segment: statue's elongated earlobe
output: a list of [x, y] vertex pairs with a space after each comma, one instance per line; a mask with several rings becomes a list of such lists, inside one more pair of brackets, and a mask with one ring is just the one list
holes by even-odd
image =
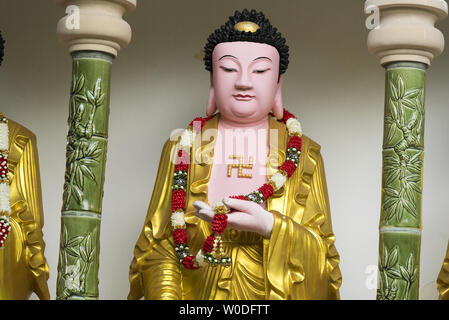
[[206, 112], [207, 116], [211, 116], [212, 115], [216, 112], [217, 108], [215, 100], [215, 96], [212, 77], [212, 73], [211, 75], [211, 82], [209, 95], [207, 105]]
[[273, 113], [277, 119], [282, 119], [283, 117], [283, 106], [282, 91], [282, 87], [283, 75], [281, 75], [279, 81], [274, 100], [274, 103], [272, 109]]

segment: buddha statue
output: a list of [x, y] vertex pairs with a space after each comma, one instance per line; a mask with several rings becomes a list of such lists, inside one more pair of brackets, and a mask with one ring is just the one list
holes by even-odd
[[283, 76], [288, 66], [288, 47], [284, 38], [262, 13], [246, 9], [241, 12], [236, 11], [225, 24], [210, 35], [204, 50], [206, 70], [210, 71], [210, 92], [206, 110], [207, 118], [195, 118], [183, 132], [175, 131], [163, 147], [155, 183], [143, 229], [136, 243], [129, 273], [130, 285], [129, 299], [178, 299], [193, 300], [338, 299], [342, 279], [339, 267], [339, 255], [335, 247], [335, 237], [332, 228], [324, 166], [319, 144], [303, 134], [300, 124], [294, 115], [283, 108], [282, 97]]
[[[44, 223], [37, 147], [35, 135], [28, 129], [10, 119], [5, 118], [0, 112], [0, 222], [0, 300], [21, 300], [28, 299], [33, 292], [41, 299], [50, 299], [47, 283], [49, 272], [48, 266], [44, 254], [45, 244], [43, 240], [42, 228]], [[3, 41], [0, 34], [0, 64], [3, 57]]]

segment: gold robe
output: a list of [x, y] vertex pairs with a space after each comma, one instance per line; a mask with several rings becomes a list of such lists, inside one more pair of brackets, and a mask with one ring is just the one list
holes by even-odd
[[442, 267], [438, 276], [437, 282], [438, 292], [439, 290], [440, 299], [445, 300], [449, 300], [449, 243], [448, 245], [447, 252]]
[[[155, 184], [143, 230], [135, 246], [133, 260], [130, 267], [130, 292], [127, 299], [193, 299], [197, 300], [210, 299], [339, 299], [339, 288], [341, 284], [341, 275], [339, 267], [339, 255], [334, 245], [335, 239], [332, 229], [324, 167], [319, 144], [303, 135], [303, 144], [299, 167], [282, 188], [267, 200], [267, 209], [274, 214], [274, 224], [270, 239], [265, 239], [254, 233], [227, 229], [223, 235], [223, 246], [232, 259], [232, 267], [207, 267], [196, 270], [188, 270], [181, 266], [175, 253], [171, 232], [171, 193], [174, 165], [170, 160], [171, 153], [177, 152], [177, 141], [167, 141], [163, 148]], [[213, 157], [214, 140], [210, 139], [199, 148], [204, 163], [189, 166], [188, 187], [185, 215], [190, 252], [195, 255], [210, 232], [210, 225], [195, 216], [194, 201], [199, 200], [206, 202]], [[269, 159], [278, 154], [278, 160], [274, 169], [284, 162], [288, 135], [285, 125], [270, 117], [269, 128], [278, 130], [277, 148], [269, 141]], [[205, 123], [203, 130], [217, 129], [219, 114]], [[267, 161], [267, 179], [273, 174], [272, 161]]]
[[50, 299], [47, 283], [49, 275], [49, 270], [44, 254], [45, 244], [43, 240], [42, 228], [44, 223], [37, 147], [35, 134], [12, 120], [8, 120], [9, 136], [9, 153], [8, 160], [10, 184], [11, 230], [5, 243], [5, 247], [0, 250], [0, 299], [17, 300], [28, 299], [33, 291], [41, 299]]

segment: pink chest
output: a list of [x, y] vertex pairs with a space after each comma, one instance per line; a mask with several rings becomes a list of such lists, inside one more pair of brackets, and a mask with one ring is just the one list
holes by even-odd
[[267, 156], [269, 151], [268, 142], [268, 133], [269, 129], [268, 120], [248, 126], [235, 127], [229, 125], [223, 121], [219, 121], [218, 128], [218, 134], [214, 150], [214, 156], [208, 190], [208, 201], [210, 205], [214, 204], [216, 201], [228, 196], [239, 195], [245, 195], [254, 191], [267, 182], [266, 173]]

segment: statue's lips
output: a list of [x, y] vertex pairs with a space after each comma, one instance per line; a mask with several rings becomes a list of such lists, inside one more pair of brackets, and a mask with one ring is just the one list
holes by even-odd
[[234, 97], [234, 98], [239, 101], [250, 101], [256, 97], [252, 95], [237, 94], [232, 96]]

